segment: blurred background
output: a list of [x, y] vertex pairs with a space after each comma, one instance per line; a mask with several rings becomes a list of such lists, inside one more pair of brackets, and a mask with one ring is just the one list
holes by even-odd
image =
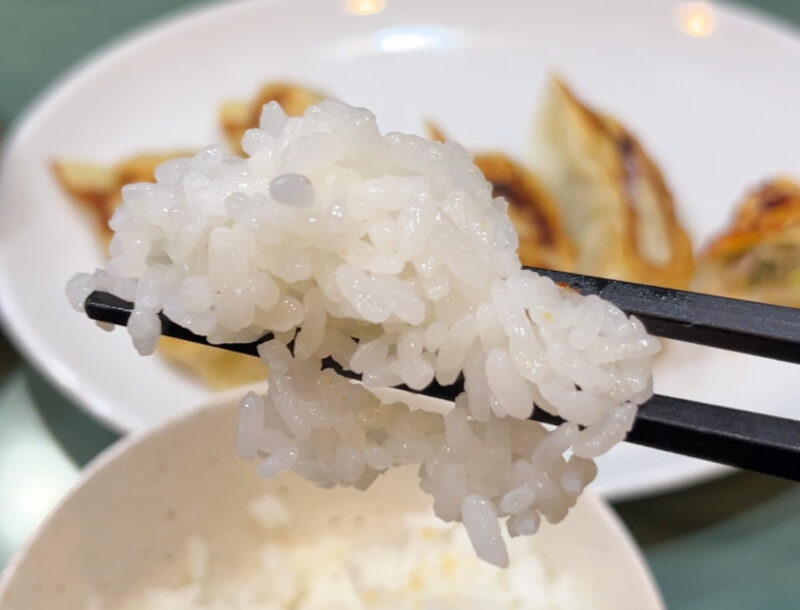
[[[799, 608], [800, 602], [800, 489], [798, 485], [764, 476], [740, 473], [690, 488], [638, 500], [618, 502], [613, 506], [642, 547], [670, 608], [692, 610], [774, 608]], [[80, 469], [119, 436], [78, 408], [21, 357], [0, 330], [0, 567], [73, 483]], [[177, 0], [0, 0], [0, 124], [4, 132], [41, 90], [79, 60], [126, 31], [170, 12], [195, 5], [194, 1]], [[800, 27], [800, 3], [795, 0], [742, 0], [740, 4], [791, 27]]]

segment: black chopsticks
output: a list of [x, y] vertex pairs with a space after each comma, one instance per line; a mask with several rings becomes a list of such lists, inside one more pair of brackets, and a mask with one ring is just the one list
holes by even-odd
[[536, 268], [529, 269], [573, 288], [584, 294], [595, 294], [614, 304], [627, 313], [640, 319], [650, 333], [661, 337], [796, 363], [800, 363], [800, 313], [797, 309], [685, 291]]
[[[597, 294], [642, 320], [649, 332], [660, 336], [800, 363], [800, 310], [573, 274], [535, 269], [540, 273], [582, 292]], [[633, 428], [626, 438], [627, 442], [794, 480], [800, 480], [800, 421], [723, 407], [655, 394], [639, 411]], [[86, 313], [91, 319], [117, 325], [126, 325], [133, 305], [107, 293], [93, 292], [85, 302]], [[161, 314], [163, 335], [207, 345], [205, 338], [173, 323]], [[453, 385], [443, 386], [435, 382], [419, 393], [452, 401], [463, 389], [463, 379], [459, 378]], [[269, 334], [254, 343], [217, 345], [216, 347], [256, 356], [258, 344], [271, 338]], [[536, 408], [532, 418], [544, 423], [557, 424], [562, 420]], [[358, 375], [342, 368], [330, 358], [322, 363], [345, 376], [357, 379]]]

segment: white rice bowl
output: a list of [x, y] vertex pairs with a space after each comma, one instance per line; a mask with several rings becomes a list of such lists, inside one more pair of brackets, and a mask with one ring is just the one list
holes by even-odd
[[[0, 578], [0, 609], [9, 610], [106, 610], [110, 609], [169, 610], [276, 610], [291, 594], [312, 603], [310, 584], [327, 601], [312, 608], [437, 608], [514, 608], [560, 610], [656, 610], [664, 608], [647, 567], [616, 518], [595, 494], [588, 490], [560, 525], [543, 524], [537, 536], [516, 538], [510, 546], [511, 566], [503, 570], [476, 559], [461, 527], [441, 524], [431, 516], [429, 497], [417, 488], [414, 469], [397, 469], [380, 478], [367, 492], [341, 488], [322, 490], [290, 472], [266, 481], [254, 475], [252, 467], [229, 450], [236, 425], [237, 397], [217, 402], [215, 406], [186, 415], [144, 435], [130, 437], [97, 458], [84, 472], [81, 481], [20, 551]], [[347, 594], [354, 583], [373, 589], [373, 605], [359, 605]], [[341, 578], [342, 567], [370, 568], [360, 576]], [[473, 604], [463, 601], [467, 594], [476, 594]]]
[[[270, 369], [267, 395], [249, 394], [242, 400], [236, 446], [240, 458], [259, 461], [258, 472], [267, 478], [292, 469], [322, 487], [347, 486], [365, 489], [392, 466], [418, 465], [421, 488], [433, 496], [435, 513], [445, 521], [463, 521], [477, 555], [496, 566], [509, 565], [501, 523], [510, 537], [535, 534], [542, 519], [558, 523], [596, 473], [594, 459], [622, 440], [634, 422], [637, 406], [652, 395], [651, 366], [660, 344], [637, 321], [595, 296], [583, 297], [519, 266], [516, 237], [502, 198], [492, 198], [491, 188], [462, 146], [396, 133], [381, 135], [371, 112], [330, 99], [307, 109], [304, 117], [287, 118], [275, 102], [264, 106], [259, 129], [250, 129], [242, 139], [247, 158], [232, 157], [216, 147], [159, 166], [155, 183], [125, 186], [122, 204], [109, 223], [115, 232], [106, 269], [72, 278], [67, 292], [78, 311], [91, 290], [107, 290], [136, 304], [127, 329], [141, 354], [153, 353], [159, 332], [158, 311], [213, 343], [246, 342], [274, 333], [258, 350]], [[410, 412], [402, 396], [396, 404], [384, 404], [368, 389], [402, 384], [420, 390], [434, 380], [449, 385], [463, 375], [465, 390], [446, 413]], [[552, 431], [529, 420], [534, 404], [566, 421]], [[326, 357], [363, 377], [364, 386], [355, 385], [321, 366]]]

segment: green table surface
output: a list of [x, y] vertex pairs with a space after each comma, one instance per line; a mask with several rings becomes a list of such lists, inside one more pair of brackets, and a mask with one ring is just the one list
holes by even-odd
[[[670, 608], [685, 610], [711, 610], [800, 609], [800, 485], [764, 476], [744, 473], [693, 488], [642, 500], [619, 503], [614, 506], [642, 547]], [[83, 413], [19, 356], [0, 331], [0, 567], [4, 564], [75, 480], [79, 469], [100, 451], [116, 440], [118, 436]], [[126, 30], [180, 7], [192, 4], [191, 0], [0, 0], [0, 125], [9, 123], [41, 89], [78, 59]], [[800, 27], [800, 0], [750, 0], [744, 3]]]

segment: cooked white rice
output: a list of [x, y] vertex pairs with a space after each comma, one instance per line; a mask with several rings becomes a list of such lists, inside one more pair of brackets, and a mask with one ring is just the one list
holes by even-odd
[[[253, 537], [244, 565], [220, 569], [220, 549], [195, 534], [187, 539], [183, 555], [177, 558], [182, 565], [182, 578], [175, 584], [165, 587], [143, 582], [142, 590], [120, 603], [109, 604], [98, 595], [85, 610], [237, 610], [367, 610], [531, 610], [589, 610], [600, 606], [588, 585], [572, 573], [553, 571], [529, 539], [517, 538], [508, 546], [514, 561], [509, 570], [500, 570], [476, 559], [462, 528], [418, 515], [407, 515], [379, 539], [355, 540], [352, 535], [331, 529], [304, 541], [293, 539], [291, 532], [304, 526], [287, 516], [276, 519], [276, 512], [288, 516], [288, 511], [277, 496], [269, 494], [257, 499], [249, 511], [260, 527]], [[375, 530], [369, 515], [358, 516], [365, 531]]]
[[[101, 288], [136, 303], [127, 329], [141, 354], [153, 352], [159, 332], [158, 311], [213, 343], [254, 341], [270, 330], [276, 336], [259, 350], [270, 369], [267, 396], [247, 395], [241, 408], [236, 448], [243, 459], [259, 459], [258, 473], [269, 477], [291, 468], [319, 484], [367, 487], [380, 473], [397, 464], [420, 464], [420, 486], [433, 496], [436, 513], [446, 521], [463, 520], [479, 556], [502, 567], [508, 560], [498, 518], [511, 536], [536, 532], [540, 518], [560, 521], [597, 470], [592, 460], [621, 440], [632, 425], [637, 406], [651, 396], [651, 363], [660, 346], [637, 321], [595, 296], [583, 297], [519, 266], [516, 237], [502, 198], [492, 198], [491, 188], [462, 146], [396, 133], [381, 135], [371, 112], [329, 100], [309, 108], [302, 118], [287, 118], [275, 102], [264, 106], [259, 129], [250, 129], [242, 139], [247, 158], [232, 157], [214, 146], [192, 157], [167, 162], [157, 169], [157, 183], [125, 186], [122, 203], [110, 223], [115, 232], [106, 269], [72, 278], [67, 291], [79, 311], [88, 292]], [[448, 385], [463, 373], [466, 387], [447, 416], [409, 411], [403, 404], [383, 405], [367, 388], [402, 384], [421, 390], [434, 379]], [[321, 359], [329, 356], [363, 377], [364, 388], [321, 369]], [[528, 420], [534, 404], [568, 422], [552, 431]]]

